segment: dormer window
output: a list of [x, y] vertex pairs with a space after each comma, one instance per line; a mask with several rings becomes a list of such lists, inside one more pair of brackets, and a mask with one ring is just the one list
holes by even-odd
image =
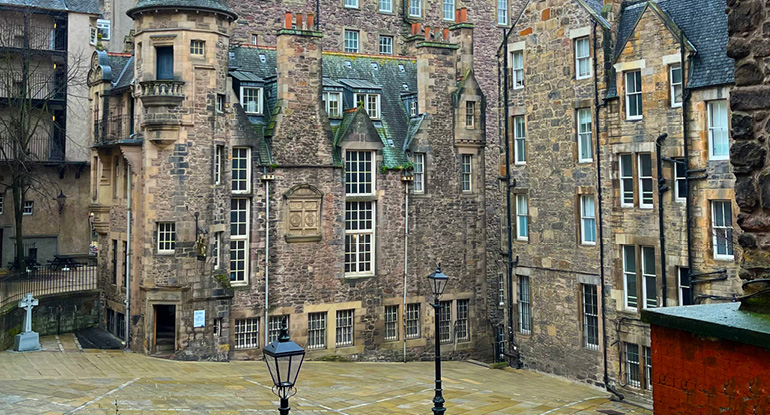
[[409, 108], [410, 116], [413, 117], [418, 115], [418, 112], [417, 101], [413, 101], [409, 102]]
[[466, 101], [466, 128], [471, 129], [475, 128], [476, 122], [476, 101]]
[[110, 20], [98, 19], [97, 22], [97, 31], [100, 36], [101, 34], [101, 40], [110, 40], [111, 34], [111, 24]]
[[340, 92], [324, 92], [322, 96], [322, 101], [323, 99], [325, 109], [329, 118], [340, 118], [342, 115], [342, 97]]
[[246, 113], [251, 114], [262, 114], [262, 97], [263, 89], [260, 87], [250, 87], [242, 86], [240, 96], [241, 101], [241, 105]]
[[366, 111], [370, 118], [375, 119], [380, 119], [380, 94], [372, 94], [356, 93], [354, 96], [354, 101], [357, 106], [363, 105]]

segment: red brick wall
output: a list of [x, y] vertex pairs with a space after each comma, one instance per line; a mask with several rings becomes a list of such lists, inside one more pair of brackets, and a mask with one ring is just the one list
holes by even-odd
[[652, 352], [654, 413], [662, 415], [685, 414], [755, 414], [759, 415], [770, 414], [770, 350], [730, 341], [703, 338], [681, 331], [652, 325]]

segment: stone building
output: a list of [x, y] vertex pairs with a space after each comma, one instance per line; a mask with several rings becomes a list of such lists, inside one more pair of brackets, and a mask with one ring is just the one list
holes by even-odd
[[16, 258], [16, 221], [13, 186], [14, 179], [25, 192], [20, 200], [24, 256], [28, 258], [28, 264], [40, 263], [44, 266], [58, 254], [73, 254], [88, 255], [90, 236], [88, 216], [88, 162], [87, 87], [84, 82], [92, 49], [88, 41], [88, 28], [100, 15], [95, 1], [80, 1], [67, 5], [59, 1], [32, 1], [28, 2], [2, 1], [0, 5], [0, 147], [0, 267], [9, 268]]
[[735, 261], [740, 251], [732, 232], [737, 210], [733, 188], [735, 180], [730, 163], [728, 102], [733, 82], [732, 60], [726, 56], [727, 30], [724, 1], [665, 0], [633, 2], [586, 0], [564, 0], [555, 2], [531, 1], [514, 25], [506, 41], [506, 113], [509, 147], [512, 276], [516, 301], [514, 343], [524, 366], [586, 381], [623, 395], [649, 398], [652, 379], [649, 326], [639, 319], [641, 309], [692, 304], [728, 298], [740, 290]]
[[103, 323], [119, 337], [128, 333], [130, 348], [151, 354], [174, 355], [179, 359], [258, 358], [264, 345], [275, 338], [285, 317], [293, 340], [307, 347], [311, 359], [334, 353], [355, 358], [411, 359], [428, 357], [436, 337], [427, 276], [439, 264], [451, 280], [440, 307], [438, 336], [446, 354], [492, 356], [494, 326], [487, 301], [494, 262], [489, 260], [488, 245], [489, 195], [497, 190], [499, 147], [488, 142], [485, 94], [474, 73], [474, 28], [465, 9], [457, 9], [451, 26], [433, 28], [410, 25], [401, 49], [388, 56], [325, 49], [326, 32], [317, 29], [314, 13], [282, 13], [282, 27], [262, 31], [276, 46], [236, 45], [231, 36], [236, 14], [221, 2], [143, 0], [127, 12], [135, 20], [134, 55], [94, 52], [89, 78], [92, 120], [100, 126], [93, 138], [92, 207], [100, 247], [99, 276], [105, 299]]

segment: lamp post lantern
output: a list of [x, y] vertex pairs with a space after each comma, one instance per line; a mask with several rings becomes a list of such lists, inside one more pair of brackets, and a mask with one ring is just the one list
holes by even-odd
[[290, 410], [289, 403], [289, 397], [294, 396], [296, 393], [294, 386], [304, 359], [305, 351], [302, 347], [291, 341], [287, 331], [287, 322], [284, 317], [278, 340], [274, 341], [265, 347], [263, 351], [263, 359], [266, 363], [274, 385], [272, 389], [273, 393], [280, 398], [279, 415], [288, 415]]
[[437, 269], [428, 276], [434, 298], [432, 306], [434, 308], [435, 320], [435, 393], [433, 401], [434, 405], [432, 409], [433, 413], [441, 415], [447, 410], [444, 407], [444, 399], [442, 393], [440, 343], [439, 326], [440, 298], [448, 282], [448, 277], [441, 272], [441, 266], [439, 262]]

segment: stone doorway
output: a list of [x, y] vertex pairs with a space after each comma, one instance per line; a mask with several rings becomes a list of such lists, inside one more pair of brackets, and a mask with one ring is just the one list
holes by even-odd
[[176, 315], [176, 305], [155, 304], [154, 307], [154, 341], [153, 354], [168, 355], [173, 355], [175, 351]]

